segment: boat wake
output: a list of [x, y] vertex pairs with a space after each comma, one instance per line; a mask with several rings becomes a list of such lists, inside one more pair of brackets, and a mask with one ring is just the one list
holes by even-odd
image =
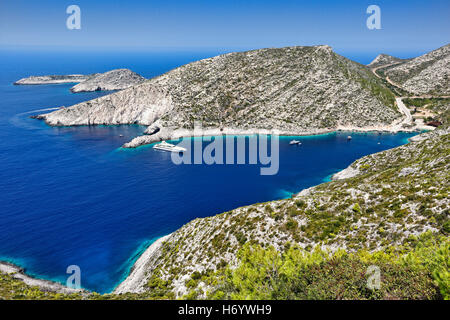
[[53, 111], [59, 109], [59, 107], [54, 107], [50, 108], [47, 108], [34, 110], [21, 113], [15, 115], [9, 119], [9, 123], [10, 123], [16, 127], [23, 129], [31, 130], [42, 129], [42, 126], [38, 125], [42, 122], [36, 121], [31, 121], [28, 116], [27, 118], [26, 116], [32, 114], [36, 114], [47, 111]]

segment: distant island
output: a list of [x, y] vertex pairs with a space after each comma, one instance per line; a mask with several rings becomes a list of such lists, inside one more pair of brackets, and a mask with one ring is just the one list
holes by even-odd
[[87, 92], [109, 90], [122, 90], [141, 83], [145, 81], [145, 78], [128, 69], [116, 69], [103, 73], [98, 73], [87, 75], [76, 74], [70, 75], [58, 75], [36, 76], [32, 76], [18, 80], [13, 85], [37, 85], [50, 84], [73, 83], [79, 83], [71, 88], [70, 91], [74, 93], [81, 92]]
[[37, 85], [49, 84], [72, 83], [78, 83], [86, 80], [93, 76], [97, 74], [86, 75], [78, 74], [72, 74], [70, 75], [54, 75], [36, 76], [32, 76], [25, 78], [23, 78], [13, 83], [15, 85]]

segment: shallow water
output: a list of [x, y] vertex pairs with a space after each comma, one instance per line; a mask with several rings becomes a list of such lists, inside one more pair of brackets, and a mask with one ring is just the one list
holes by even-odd
[[[347, 141], [347, 133], [333, 133], [309, 137], [295, 137], [303, 142], [301, 146], [290, 146], [289, 142], [293, 137], [280, 137], [280, 170], [276, 176], [260, 176], [260, 165], [176, 165], [171, 162], [171, 154], [154, 150], [148, 146], [130, 150], [119, 148], [123, 143], [142, 133], [145, 128], [140, 126], [85, 126], [69, 128], [53, 128], [40, 121], [28, 118], [39, 110], [70, 105], [106, 94], [102, 92], [70, 94], [71, 84], [36, 86], [12, 86], [12, 82], [22, 77], [35, 74], [99, 72], [124, 65], [125, 57], [120, 55], [106, 59], [95, 57], [87, 63], [66, 57], [60, 62], [57, 57], [39, 56], [23, 60], [26, 54], [1, 53], [0, 104], [0, 258], [20, 265], [31, 275], [65, 283], [67, 266], [75, 264], [81, 267], [82, 287], [100, 292], [110, 292], [127, 274], [130, 267], [142, 250], [158, 237], [172, 232], [194, 218], [209, 216], [248, 204], [289, 197], [300, 190], [327, 181], [331, 175], [362, 156], [404, 144], [413, 134], [384, 134], [352, 133], [353, 140]], [[171, 60], [162, 55], [149, 59], [145, 56], [129, 57], [134, 70], [148, 77], [168, 70], [175, 66], [202, 57], [193, 55], [175, 57]], [[101, 62], [101, 70], [94, 68]]]

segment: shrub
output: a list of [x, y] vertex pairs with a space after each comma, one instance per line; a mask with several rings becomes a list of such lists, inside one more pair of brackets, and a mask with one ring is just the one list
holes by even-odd
[[[234, 270], [228, 269], [222, 283], [210, 294], [209, 298], [232, 299], [435, 299], [450, 299], [449, 285], [450, 281], [449, 268], [449, 260], [450, 240], [445, 237], [437, 237], [428, 232], [418, 239], [411, 237], [407, 247], [394, 247], [372, 253], [364, 250], [352, 254], [342, 250], [331, 253], [317, 248], [309, 252], [294, 245], [281, 252], [271, 247], [265, 249], [257, 245], [244, 245], [238, 255], [241, 264]], [[379, 268], [381, 277], [380, 288], [371, 290], [367, 284], [369, 279], [368, 268], [374, 264]]]

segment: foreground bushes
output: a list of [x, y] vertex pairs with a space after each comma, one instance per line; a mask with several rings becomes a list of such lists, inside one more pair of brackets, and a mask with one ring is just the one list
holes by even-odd
[[[411, 238], [405, 247], [372, 253], [365, 251], [350, 253], [340, 250], [332, 254], [323, 250], [317, 249], [311, 252], [307, 252], [296, 246], [292, 246], [281, 253], [272, 247], [264, 248], [258, 245], [245, 245], [239, 254], [240, 264], [235, 270], [226, 269], [224, 280], [208, 297], [212, 299], [443, 299], [450, 299], [449, 287], [450, 283], [449, 264], [450, 240], [446, 237], [437, 237], [427, 233], [419, 239]], [[369, 266], [375, 266], [380, 272], [380, 287], [372, 289], [368, 288], [368, 281], [375, 275], [368, 271]]]

